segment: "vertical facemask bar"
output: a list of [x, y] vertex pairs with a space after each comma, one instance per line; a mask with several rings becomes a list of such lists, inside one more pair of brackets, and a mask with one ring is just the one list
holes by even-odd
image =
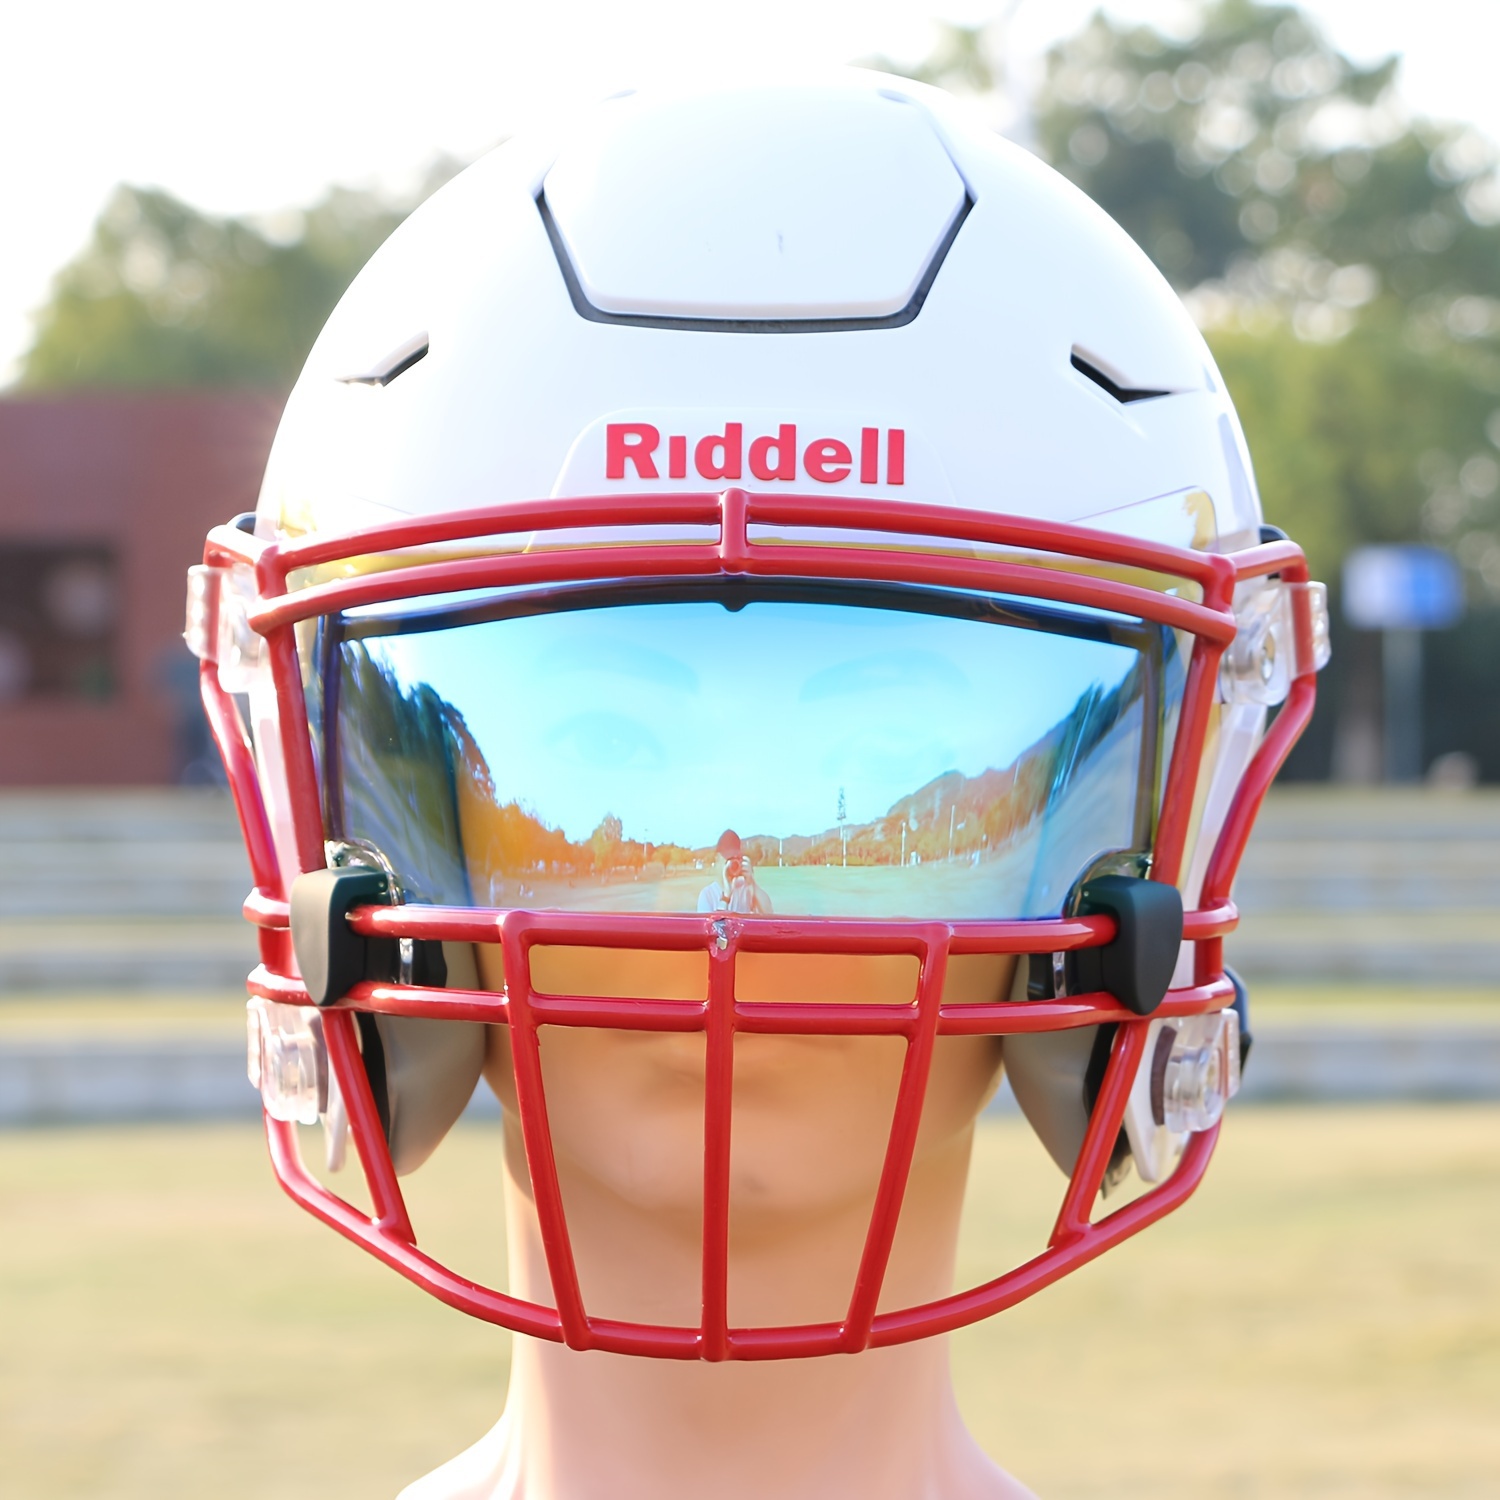
[[[274, 842], [256, 774], [253, 747], [239, 711], [219, 682], [216, 662], [206, 660], [200, 664], [200, 693], [211, 732], [222, 757], [248, 855], [254, 888], [245, 905], [248, 913], [252, 903], [285, 901], [285, 894]], [[289, 933], [257, 924], [258, 944], [262, 963], [279, 967], [288, 964], [291, 956]]]
[[375, 1227], [410, 1245], [415, 1245], [415, 1236], [397, 1179], [383, 1127], [360, 1050], [356, 1012], [329, 1008], [322, 1013], [323, 1027], [330, 1063], [342, 1093], [361, 1166], [375, 1210]]
[[[1278, 570], [1291, 587], [1291, 602], [1298, 666], [1288, 693], [1245, 772], [1228, 811], [1204, 876], [1198, 902], [1202, 908], [1227, 900], [1253, 826], [1272, 781], [1309, 722], [1315, 705], [1318, 656], [1314, 646], [1314, 619], [1306, 587], [1308, 569], [1299, 552]], [[1223, 971], [1223, 937], [1214, 937], [1197, 942], [1194, 963], [1195, 982], [1202, 985]]]
[[344, 779], [340, 725], [342, 679], [341, 650], [343, 639], [342, 616], [331, 614], [319, 618], [315, 649], [317, 681], [319, 686], [322, 739], [322, 791], [324, 824], [328, 839], [338, 839], [345, 836]]
[[706, 1020], [705, 1125], [705, 1156], [702, 1217], [702, 1358], [713, 1361], [726, 1360], [730, 1351], [727, 1308], [729, 1263], [731, 1147], [735, 1029], [735, 985], [737, 944], [726, 940], [723, 920], [715, 923], [718, 936], [709, 949], [708, 1003]]
[[[1175, 740], [1162, 798], [1162, 815], [1158, 825], [1151, 878], [1173, 885], [1179, 881], [1210, 717], [1215, 704], [1219, 665], [1226, 643], [1196, 633], [1186, 679]], [[1228, 558], [1204, 558], [1221, 564], [1204, 584], [1204, 607], [1223, 613], [1229, 611], [1236, 571]]]
[[1151, 633], [1149, 645], [1137, 655], [1142, 679], [1142, 727], [1133, 838], [1134, 849], [1142, 851], [1152, 851], [1160, 802], [1161, 746], [1164, 729], [1164, 657], [1162, 632], [1158, 630]]
[[909, 1176], [929, 1078], [947, 971], [949, 932], [935, 926], [923, 942], [914, 1025], [907, 1030], [905, 1054], [892, 1125], [870, 1223], [840, 1341], [841, 1348], [853, 1353], [868, 1347]]
[[[287, 621], [265, 632], [278, 713], [281, 761], [285, 769], [287, 804], [291, 811], [299, 874], [326, 867], [326, 857], [321, 800], [295, 625]], [[359, 1045], [357, 1020], [352, 1012], [330, 1010], [325, 1016], [324, 1031], [330, 1062], [347, 1110], [349, 1126], [375, 1210], [374, 1228], [411, 1247], [415, 1239]], [[285, 594], [286, 561], [263, 554], [256, 567], [262, 597], [269, 599]]]
[[565, 1342], [574, 1349], [587, 1349], [593, 1343], [567, 1227], [545, 1098], [530, 963], [531, 938], [521, 913], [508, 913], [502, 929], [502, 953], [507, 995], [517, 1104], [543, 1249]]
[[1131, 1086], [1144, 1054], [1149, 1029], [1146, 1021], [1118, 1025], [1105, 1075], [1091, 1115], [1090, 1122], [1049, 1241], [1050, 1248], [1068, 1244], [1089, 1230], [1092, 1210], [1118, 1139]]

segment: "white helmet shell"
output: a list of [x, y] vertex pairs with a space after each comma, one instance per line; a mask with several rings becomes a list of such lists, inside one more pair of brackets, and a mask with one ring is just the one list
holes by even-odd
[[[944, 94], [894, 77], [851, 71], [828, 78], [620, 96], [549, 132], [511, 142], [468, 169], [411, 216], [375, 255], [329, 319], [289, 400], [267, 469], [255, 529], [265, 539], [339, 532], [384, 521], [560, 496], [619, 496], [623, 520], [635, 493], [745, 486], [893, 499], [1074, 524], [1181, 547], [1233, 551], [1258, 542], [1262, 516], [1240, 427], [1207, 347], [1171, 288], [1123, 231], [1075, 187], [1028, 153], [984, 129]], [[1075, 1158], [1088, 1116], [1082, 1077], [1090, 1050], [1075, 1031], [1006, 1042], [1018, 1096], [1062, 1166]], [[1180, 884], [1192, 902], [1217, 830], [1266, 722], [1263, 705], [1222, 704], [1205, 752], [1193, 853]], [[448, 1098], [408, 1126], [413, 1161], [423, 1155], [463, 1105]], [[1129, 1115], [1137, 1158], [1159, 1155], [1147, 1107]], [[461, 1070], [472, 1089], [476, 1053]]]
[[[800, 443], [824, 438], [855, 448], [862, 428], [900, 429], [906, 449], [899, 490], [885, 465], [785, 466], [778, 481], [1105, 526], [1113, 512], [1159, 497], [1207, 492], [1213, 514], [1168, 507], [1136, 521], [1163, 540], [1229, 547], [1253, 542], [1261, 517], [1239, 428], [1207, 348], [1172, 290], [1120, 228], [1073, 186], [1023, 150], [978, 127], [942, 93], [883, 75], [852, 72], [829, 81], [611, 99], [563, 131], [506, 144], [449, 183], [394, 233], [352, 285], [318, 341], [287, 406], [260, 498], [261, 530], [301, 532], [550, 494], [709, 487], [693, 461], [680, 476], [666, 462], [668, 433], [696, 440], [740, 422], [745, 443], [795, 422]], [[662, 432], [654, 477], [633, 463], [609, 477], [603, 427], [623, 413]], [[380, 377], [424, 344], [428, 353], [382, 385]]]

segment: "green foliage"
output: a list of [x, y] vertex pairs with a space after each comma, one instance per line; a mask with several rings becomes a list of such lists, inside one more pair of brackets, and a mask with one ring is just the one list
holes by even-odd
[[1037, 138], [1044, 154], [1124, 225], [1178, 285], [1189, 287], [1226, 273], [1235, 257], [1252, 247], [1320, 237], [1362, 196], [1345, 186], [1369, 175], [1370, 152], [1346, 153], [1331, 144], [1331, 129], [1348, 145], [1380, 136], [1382, 106], [1396, 67], [1393, 60], [1362, 70], [1335, 52], [1295, 7], [1255, 5], [1249, 0], [1222, 0], [1203, 11], [1195, 34], [1181, 41], [1168, 40], [1150, 27], [1121, 27], [1101, 15], [1051, 52], [1037, 111]]
[[[1218, 0], [1202, 7], [1190, 35], [1174, 37], [1098, 16], [1050, 52], [1032, 123], [1036, 148], [1120, 221], [1183, 293], [1208, 334], [1248, 432], [1268, 516], [1295, 531], [1317, 571], [1335, 582], [1343, 555], [1358, 543], [1423, 539], [1453, 548], [1483, 590], [1500, 594], [1500, 463], [1500, 200], [1494, 149], [1471, 129], [1406, 119], [1395, 93], [1396, 59], [1361, 68], [1340, 55], [1295, 6]], [[992, 26], [945, 33], [916, 76], [973, 91], [998, 76]]]
[[1496, 407], [1496, 396], [1475, 380], [1469, 363], [1456, 352], [1415, 349], [1399, 327], [1371, 321], [1335, 344], [1306, 343], [1284, 326], [1261, 333], [1219, 332], [1210, 340], [1246, 429], [1268, 518], [1288, 528], [1306, 548], [1315, 575], [1336, 580], [1343, 555], [1356, 544], [1426, 539], [1454, 546], [1461, 557], [1500, 585], [1500, 545], [1490, 532], [1497, 522], [1495, 499], [1500, 468], [1486, 431]]
[[[289, 389], [328, 313], [370, 255], [415, 204], [337, 188], [307, 212], [283, 215], [275, 226], [202, 214], [163, 191], [121, 186], [101, 215], [88, 248], [56, 276], [51, 299], [40, 316], [34, 343], [21, 364], [22, 388], [241, 386]], [[435, 168], [422, 195], [453, 173], [452, 163]]]

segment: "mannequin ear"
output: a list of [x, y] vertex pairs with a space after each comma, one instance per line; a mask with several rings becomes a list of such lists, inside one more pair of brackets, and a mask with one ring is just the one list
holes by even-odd
[[[384, 1064], [387, 1136], [397, 1175], [412, 1172], [428, 1159], [468, 1105], [478, 1081], [484, 1060], [487, 1028], [479, 1023], [383, 1015], [373, 1017]], [[445, 988], [476, 989], [480, 987], [472, 944], [444, 943], [442, 947], [446, 968]]]
[[[1081, 1150], [1116, 1028], [1110, 1024], [1081, 1027], [1063, 1031], [1009, 1034], [1003, 1039], [1004, 1070], [1021, 1110], [1055, 1163], [1070, 1176]], [[1027, 989], [1033, 978], [1030, 964], [1019, 961], [1009, 999], [1020, 1002], [1037, 996]], [[1118, 1148], [1106, 1176], [1105, 1192], [1119, 1179], [1129, 1158]], [[1054, 955], [1036, 955], [1037, 968], [1050, 971]]]
[[[1003, 1040], [1004, 1068], [1020, 1108], [1055, 1163], [1066, 1174], [1072, 1174], [1088, 1126], [1087, 1079], [1099, 1027], [1091, 1026], [1065, 1031], [1009, 1034]], [[1018, 960], [1010, 997], [1014, 1001], [1027, 1001], [1030, 966], [1024, 956]], [[1049, 963], [1052, 955], [1040, 956]]]

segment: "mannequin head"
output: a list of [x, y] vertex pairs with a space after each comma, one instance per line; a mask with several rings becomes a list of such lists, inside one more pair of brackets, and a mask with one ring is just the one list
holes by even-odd
[[[729, 1316], [731, 1324], [771, 1325], [838, 1320], [847, 1309], [884, 1159], [906, 1048], [901, 1038], [745, 1035], [735, 1038], [730, 1186]], [[541, 1033], [542, 1071], [563, 1199], [585, 1302], [602, 1316], [685, 1325], [700, 1317], [706, 1041], [702, 1032], [664, 1034], [552, 1026]], [[937, 1041], [904, 1205], [881, 1305], [913, 1305], [949, 1291], [953, 1254], [974, 1122], [999, 1081], [1001, 1043], [994, 1037], [943, 1037]], [[916, 961], [904, 958], [743, 954], [738, 963], [741, 998], [910, 1004], [916, 977]], [[554, 948], [533, 951], [533, 980], [544, 992], [688, 999], [701, 994], [707, 977], [703, 956]], [[506, 1107], [513, 1273], [542, 1278], [519, 1293], [545, 1299], [548, 1294], [516, 1113], [509, 1032], [492, 1028], [485, 1075]], [[1010, 981], [1011, 959], [959, 962], [947, 996], [1005, 993]], [[498, 953], [482, 949], [478, 966], [486, 986], [499, 985]]]

